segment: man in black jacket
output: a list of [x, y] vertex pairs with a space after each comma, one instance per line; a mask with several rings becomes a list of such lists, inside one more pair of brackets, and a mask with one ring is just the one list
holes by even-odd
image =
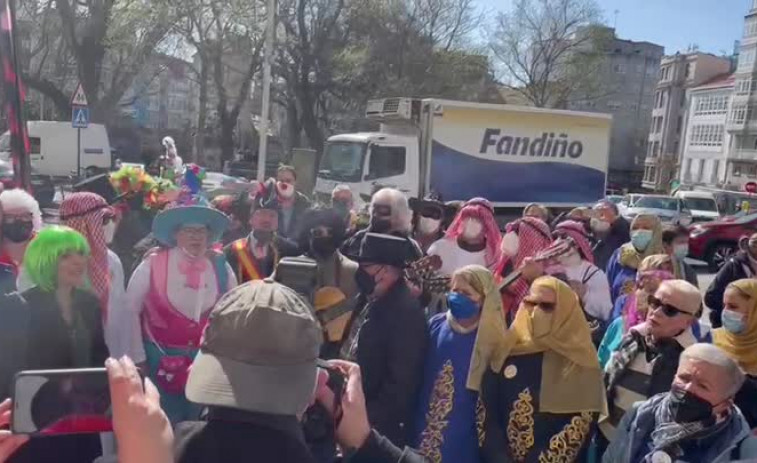
[[617, 248], [630, 241], [630, 226], [627, 220], [620, 215], [617, 205], [609, 201], [604, 200], [597, 203], [594, 207], [594, 211], [595, 217], [591, 219], [590, 224], [596, 240], [596, 244], [593, 249], [594, 255], [595, 265], [601, 269], [605, 270], [610, 259]]
[[739, 244], [742, 249], [732, 257], [728, 259], [718, 272], [705, 293], [704, 301], [706, 306], [710, 309], [709, 317], [713, 328], [720, 328], [722, 324], [721, 316], [723, 308], [723, 296], [727, 287], [731, 282], [743, 279], [755, 277], [757, 265], [757, 233], [750, 236], [748, 240], [742, 240]]
[[363, 371], [363, 381], [370, 424], [397, 445], [402, 446], [407, 440], [415, 410], [418, 389], [422, 379], [428, 336], [424, 313], [417, 297], [413, 297], [403, 275], [404, 266], [416, 256], [414, 247], [408, 238], [376, 233], [366, 233], [360, 247], [359, 254], [351, 257], [359, 263], [356, 280], [364, 304], [361, 311], [353, 318], [348, 337], [342, 345], [342, 356], [357, 361]]

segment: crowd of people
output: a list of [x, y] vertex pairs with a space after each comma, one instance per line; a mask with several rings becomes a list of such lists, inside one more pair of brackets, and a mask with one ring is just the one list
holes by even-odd
[[[0, 429], [0, 462], [219, 462], [223, 461], [306, 462], [503, 463], [507, 462], [712, 463], [757, 459], [757, 332], [757, 234], [743, 240], [740, 252], [727, 262], [702, 296], [695, 271], [686, 263], [688, 231], [649, 215], [637, 215], [630, 224], [608, 200], [554, 217], [546, 207], [533, 203], [501, 230], [492, 204], [484, 198], [446, 203], [436, 194], [408, 200], [401, 191], [385, 188], [375, 192], [365, 210], [357, 210], [350, 187], [337, 185], [328, 204], [314, 204], [297, 187], [297, 170], [283, 165], [273, 178], [238, 194], [207, 201], [201, 189], [201, 169], [174, 159], [171, 168], [180, 187], [163, 201], [146, 200], [144, 189], [123, 189], [121, 177], [97, 176], [78, 185], [60, 203], [60, 224], [43, 226], [39, 206], [29, 194], [19, 189], [0, 192], [0, 397], [12, 397], [14, 377], [19, 371], [108, 367], [115, 436], [86, 434], [28, 438]], [[0, 428], [8, 424], [13, 406], [8, 400], [0, 405]], [[710, 310], [710, 324], [703, 321], [704, 302]]]

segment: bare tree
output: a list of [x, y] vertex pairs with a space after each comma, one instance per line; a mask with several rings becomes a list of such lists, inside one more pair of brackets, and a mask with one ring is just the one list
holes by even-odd
[[582, 99], [589, 99], [599, 93], [606, 93], [606, 89], [601, 89], [596, 80], [604, 58], [604, 44], [610, 32], [605, 28], [596, 26], [600, 23], [601, 12], [595, 0], [516, 0], [511, 12], [499, 14], [494, 32], [490, 41], [490, 48], [502, 69], [509, 86], [537, 107], [565, 107], [570, 99], [579, 93]]

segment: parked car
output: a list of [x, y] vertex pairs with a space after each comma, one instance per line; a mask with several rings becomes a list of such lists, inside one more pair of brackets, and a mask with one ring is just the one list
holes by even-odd
[[218, 172], [206, 172], [206, 175], [202, 183], [202, 188], [211, 199], [217, 196], [228, 194], [235, 194], [241, 191], [248, 191], [250, 188], [250, 182], [243, 178], [237, 178]]
[[690, 229], [689, 257], [706, 262], [712, 271], [716, 271], [723, 265], [730, 255], [737, 251], [739, 239], [757, 232], [757, 213], [740, 214], [723, 218], [715, 221], [695, 224]]
[[[31, 180], [32, 194], [37, 200], [41, 207], [48, 207], [53, 204], [55, 195], [55, 186], [50, 176], [37, 173], [33, 167], [30, 180]], [[15, 182], [13, 166], [10, 162], [0, 160], [0, 182], [6, 189], [15, 187]]]
[[675, 197], [681, 199], [692, 214], [693, 222], [698, 222], [718, 220], [721, 216], [714, 194], [710, 192], [700, 191], [677, 191]]
[[684, 226], [689, 226], [692, 222], [692, 214], [681, 199], [667, 196], [657, 195], [639, 195], [639, 198], [623, 211], [622, 215], [630, 221], [640, 214], [649, 214], [658, 216], [663, 223], [667, 223], [678, 224]]

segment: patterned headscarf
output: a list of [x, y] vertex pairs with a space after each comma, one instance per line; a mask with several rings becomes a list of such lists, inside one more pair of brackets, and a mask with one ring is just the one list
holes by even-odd
[[115, 213], [102, 196], [89, 192], [67, 194], [60, 207], [60, 217], [63, 224], [81, 233], [87, 240], [91, 250], [88, 266], [88, 277], [94, 291], [100, 300], [103, 313], [103, 319], [107, 318], [107, 307], [110, 283], [110, 275], [108, 266], [107, 245], [105, 237], [103, 223], [104, 217]]
[[619, 262], [625, 267], [637, 269], [643, 260], [649, 256], [663, 253], [662, 236], [662, 225], [660, 219], [656, 215], [648, 214], [639, 214], [633, 221], [631, 225], [631, 233], [633, 233], [635, 225], [642, 220], [649, 220], [653, 225], [653, 237], [646, 249], [642, 252], [638, 251], [631, 242], [625, 244], [621, 246]]
[[475, 219], [480, 221], [483, 226], [483, 231], [486, 242], [486, 261], [489, 268], [493, 267], [499, 260], [501, 251], [500, 248], [501, 235], [494, 216], [494, 208], [488, 200], [481, 198], [475, 198], [468, 201], [461, 209], [445, 233], [446, 239], [457, 239], [462, 233], [466, 219]]
[[[502, 273], [507, 264], [511, 261], [513, 270], [518, 269], [526, 259], [534, 256], [549, 247], [553, 241], [549, 227], [546, 223], [539, 219], [531, 217], [524, 217], [506, 225], [506, 233], [514, 232], [518, 235], [519, 241], [519, 247], [517, 255], [513, 258], [503, 257], [500, 263], [497, 267], [496, 274], [499, 280], [502, 278]], [[508, 288], [508, 291], [513, 298], [512, 303], [504, 309], [509, 312], [516, 310], [529, 290], [529, 283], [522, 279], [519, 279]]]
[[594, 260], [593, 251], [584, 227], [580, 222], [574, 221], [563, 221], [556, 227], [555, 234], [557, 236], [563, 234], [573, 239], [578, 247], [583, 259], [593, 264]]

